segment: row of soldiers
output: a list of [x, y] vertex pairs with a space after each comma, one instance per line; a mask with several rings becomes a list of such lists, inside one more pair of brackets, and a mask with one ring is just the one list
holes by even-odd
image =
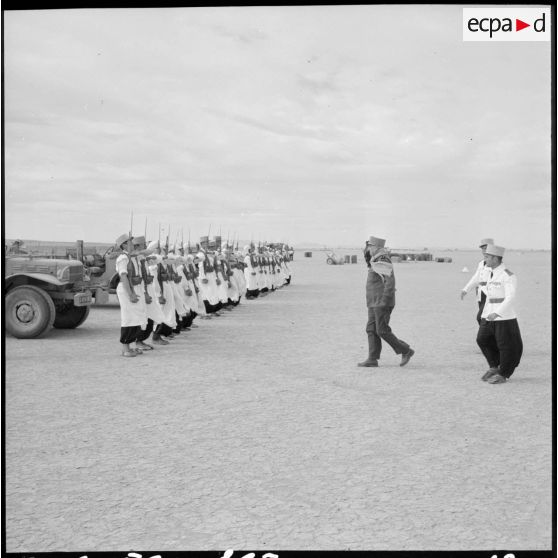
[[[195, 249], [183, 243], [162, 246], [158, 240], [147, 243], [145, 237], [123, 234], [116, 239], [115, 248], [121, 252], [116, 261], [116, 269], [119, 279], [116, 290], [121, 310], [121, 328], [120, 339], [123, 357], [134, 357], [146, 350], [153, 350], [153, 345], [165, 345], [183, 331], [198, 327], [193, 321], [199, 316], [202, 320], [222, 316], [225, 311], [230, 311], [240, 303], [242, 297], [253, 299], [269, 294], [291, 282], [288, 247], [281, 245], [247, 245], [242, 252], [227, 243], [221, 244], [219, 236], [211, 241], [203, 236]], [[152, 345], [146, 342], [152, 335]]]

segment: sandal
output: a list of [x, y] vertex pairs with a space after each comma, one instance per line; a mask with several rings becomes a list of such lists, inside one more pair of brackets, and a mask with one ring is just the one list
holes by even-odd
[[121, 354], [122, 356], [127, 357], [135, 357], [136, 355], [135, 351], [129, 350], [131, 351], [123, 351]]

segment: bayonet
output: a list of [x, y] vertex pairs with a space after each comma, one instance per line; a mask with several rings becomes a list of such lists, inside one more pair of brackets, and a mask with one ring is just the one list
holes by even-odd
[[131, 253], [132, 251], [132, 241], [133, 221], [133, 209], [131, 212], [131, 218], [129, 234], [129, 238], [127, 242], [127, 244], [128, 252]]

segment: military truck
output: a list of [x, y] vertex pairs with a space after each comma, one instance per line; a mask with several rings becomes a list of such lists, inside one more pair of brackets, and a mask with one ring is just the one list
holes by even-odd
[[18, 338], [35, 338], [46, 334], [51, 328], [68, 329], [75, 328], [82, 324], [87, 318], [92, 300], [92, 295], [88, 287], [89, 276], [82, 262], [75, 260], [57, 259], [20, 255], [7, 255], [4, 262], [5, 274], [5, 324], [7, 332]]

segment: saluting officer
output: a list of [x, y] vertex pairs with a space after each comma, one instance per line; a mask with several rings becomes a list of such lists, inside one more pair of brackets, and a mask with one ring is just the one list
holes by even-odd
[[499, 246], [487, 245], [485, 253], [486, 266], [490, 269], [490, 275], [487, 280], [486, 290], [487, 296], [481, 318], [481, 322], [477, 336], [477, 342], [491, 368], [482, 376], [482, 380], [492, 384], [504, 383], [509, 379], [520, 362], [523, 350], [523, 345], [514, 305], [516, 295], [517, 281], [516, 276], [502, 263], [505, 249]]
[[377, 367], [382, 348], [382, 340], [388, 343], [396, 353], [402, 355], [400, 366], [406, 365], [414, 354], [414, 350], [404, 341], [397, 338], [393, 333], [389, 325], [390, 317], [395, 305], [395, 278], [392, 263], [388, 253], [385, 249], [385, 239], [370, 236], [364, 251], [368, 269], [366, 288], [366, 300], [368, 311], [368, 320], [366, 328], [369, 350], [368, 358], [357, 365], [363, 367]]

